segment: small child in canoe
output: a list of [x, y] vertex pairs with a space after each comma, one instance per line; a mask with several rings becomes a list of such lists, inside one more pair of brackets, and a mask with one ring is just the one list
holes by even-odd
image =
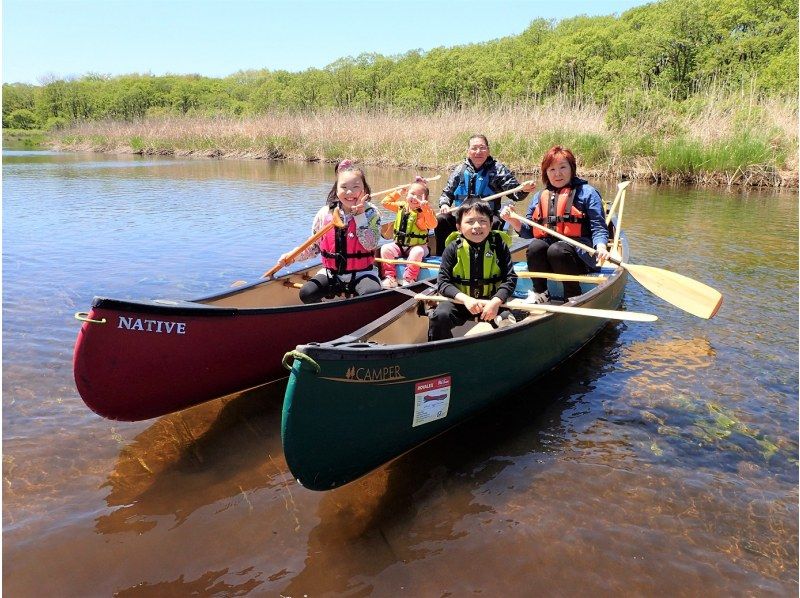
[[323, 268], [299, 290], [299, 295], [302, 303], [318, 303], [323, 299], [342, 294], [349, 296], [373, 293], [381, 290], [380, 278], [374, 261], [374, 251], [380, 240], [380, 216], [376, 207], [368, 201], [370, 189], [362, 169], [349, 160], [344, 160], [335, 165], [336, 180], [327, 198], [327, 204], [315, 215], [312, 226], [312, 233], [316, 233], [333, 220], [332, 210], [338, 209], [344, 224], [341, 228], [334, 226], [314, 244], [294, 258], [288, 253], [281, 256], [280, 261], [284, 267], [295, 261], [303, 261], [321, 254]]
[[438, 276], [438, 293], [453, 300], [440, 302], [429, 315], [430, 319], [428, 337], [429, 341], [452, 338], [452, 329], [475, 317], [497, 324], [504, 320], [514, 322], [511, 312], [505, 309], [498, 315], [499, 307], [510, 298], [516, 285], [517, 277], [514, 271], [509, 248], [510, 239], [506, 233], [491, 229], [493, 215], [492, 208], [484, 202], [475, 201], [463, 204], [456, 215], [457, 231], [448, 236]]
[[[381, 246], [381, 258], [389, 260], [401, 259], [420, 262], [430, 253], [427, 244], [428, 232], [434, 229], [437, 223], [437, 217], [428, 203], [429, 189], [424, 178], [417, 176], [414, 183], [408, 187], [394, 192], [383, 199], [382, 205], [389, 210], [398, 213], [394, 225], [394, 242]], [[384, 277], [382, 284], [383, 288], [393, 288], [398, 286], [395, 264], [384, 263]], [[416, 281], [420, 270], [419, 266], [410, 264], [405, 267], [402, 286], [408, 286]]]

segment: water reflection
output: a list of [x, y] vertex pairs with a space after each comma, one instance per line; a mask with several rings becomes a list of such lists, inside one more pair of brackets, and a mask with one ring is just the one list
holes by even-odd
[[[40, 180], [43, 175], [66, 179], [86, 179], [95, 181], [132, 179], [139, 181], [190, 181], [246, 183], [257, 183], [265, 189], [278, 189], [312, 185], [320, 206], [334, 181], [333, 164], [321, 162], [266, 161], [260, 160], [211, 160], [198, 158], [140, 157], [125, 155], [61, 154], [50, 152], [3, 152], [3, 162], [14, 167], [15, 176]], [[367, 167], [367, 177], [374, 191], [409, 182], [418, 171]], [[441, 189], [444, 181], [438, 180], [431, 184], [432, 194]]]
[[280, 444], [280, 412], [285, 383], [279, 382], [264, 387], [219, 400], [161, 418], [121, 450], [114, 468], [104, 486], [110, 488], [105, 503], [114, 510], [97, 518], [95, 528], [101, 534], [111, 534], [133, 531], [143, 533], [155, 527], [159, 516], [168, 515], [172, 517], [174, 527], [181, 526], [190, 515], [203, 506], [223, 502], [245, 502], [252, 511], [247, 494], [255, 490], [284, 484], [286, 468]]
[[[319, 524], [309, 532], [306, 566], [281, 593], [288, 595], [309, 595], [369, 592], [375, 589], [360, 581], [364, 576], [373, 577], [393, 565], [425, 560], [441, 553], [450, 542], [470, 537], [471, 533], [464, 522], [477, 519], [494, 520], [498, 515], [493, 505], [483, 499], [487, 487], [508, 468], [527, 470], [532, 475], [549, 467], [552, 462], [551, 453], [561, 450], [567, 420], [591, 408], [585, 404], [586, 397], [606, 368], [608, 354], [619, 348], [619, 335], [626, 325], [616, 324], [605, 328], [594, 341], [576, 356], [569, 367], [571, 382], [565, 382], [563, 366], [542, 380], [521, 388], [498, 405], [353, 483], [323, 494], [317, 510]], [[434, 588], [421, 589], [417, 585], [415, 592], [422, 596]], [[452, 571], [456, 573], [461, 564], [454, 563]]]
[[[167, 596], [244, 596], [259, 588], [263, 583], [250, 577], [253, 569], [249, 568], [238, 572], [231, 572], [226, 568], [218, 571], [210, 571], [200, 575], [197, 579], [186, 580], [183, 575], [171, 581], [151, 583], [143, 582], [134, 586], [120, 590], [114, 593], [115, 598], [159, 598]], [[245, 579], [239, 584], [225, 582], [225, 577], [231, 575]]]

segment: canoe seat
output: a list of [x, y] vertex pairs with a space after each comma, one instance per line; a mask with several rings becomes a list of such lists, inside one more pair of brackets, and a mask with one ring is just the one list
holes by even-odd
[[495, 328], [488, 322], [483, 321], [475, 324], [471, 329], [464, 333], [464, 337], [490, 332]]

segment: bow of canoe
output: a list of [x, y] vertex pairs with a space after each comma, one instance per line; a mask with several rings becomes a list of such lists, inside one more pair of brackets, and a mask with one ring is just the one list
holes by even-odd
[[[414, 299], [355, 332], [334, 341], [302, 345], [290, 354], [294, 359], [284, 401], [282, 439], [288, 467], [304, 487], [324, 491], [351, 482], [484, 409], [521, 386], [550, 371], [590, 341], [609, 321], [600, 318], [564, 313], [521, 314], [517, 323], [503, 328], [483, 330], [487, 325], [471, 323], [453, 331], [456, 338], [427, 342], [428, 319]], [[586, 308], [619, 309], [627, 276], [623, 268], [604, 268], [605, 281], [597, 285], [586, 285], [584, 293], [566, 305]]]

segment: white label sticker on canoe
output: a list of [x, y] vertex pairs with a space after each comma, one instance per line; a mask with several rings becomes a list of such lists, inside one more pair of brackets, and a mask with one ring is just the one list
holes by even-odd
[[446, 417], [449, 406], [451, 387], [451, 376], [445, 376], [439, 377], [415, 383], [415, 403], [413, 427]]

